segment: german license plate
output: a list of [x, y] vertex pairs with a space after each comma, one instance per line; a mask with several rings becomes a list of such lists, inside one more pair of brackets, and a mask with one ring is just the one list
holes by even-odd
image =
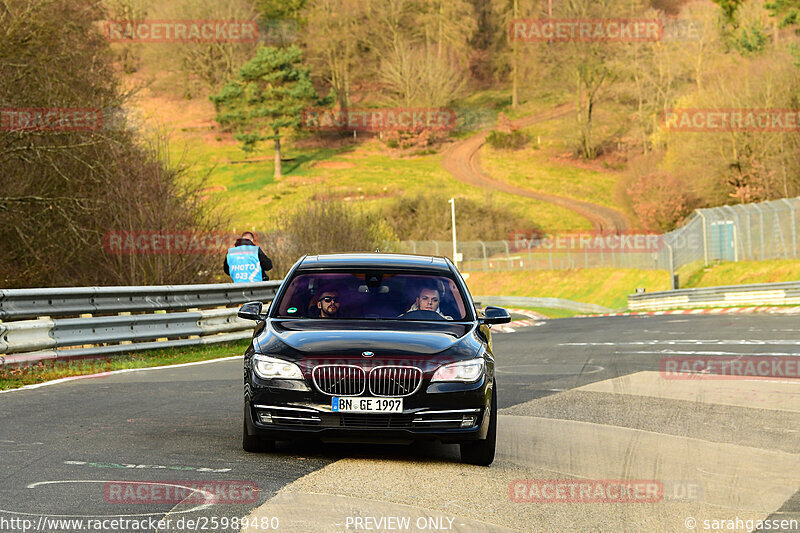
[[401, 413], [403, 410], [403, 399], [367, 397], [333, 397], [331, 406], [332, 412], [348, 412], [371, 413]]

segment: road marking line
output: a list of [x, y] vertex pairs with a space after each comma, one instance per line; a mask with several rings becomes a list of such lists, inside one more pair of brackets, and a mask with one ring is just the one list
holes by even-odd
[[[57, 518], [89, 518], [93, 519], [137, 517], [141, 517], [159, 515], [164, 515], [163, 511], [149, 513], [129, 514], [95, 515], [70, 515], [46, 513], [32, 513], [15, 511], [0, 509], [0, 513], [28, 516], [45, 516]], [[43, 481], [30, 484], [25, 488], [31, 489], [41, 485], [63, 484], [72, 483], [79, 484], [102, 483], [128, 483], [131, 481], [117, 480], [54, 480], [52, 481]], [[170, 486], [182, 488], [203, 493], [207, 501], [214, 501], [215, 495], [201, 489], [165, 482], [136, 482], [142, 484]], [[189, 513], [203, 510], [212, 507], [213, 503], [204, 503], [188, 509], [180, 511], [175, 511], [175, 513]]]

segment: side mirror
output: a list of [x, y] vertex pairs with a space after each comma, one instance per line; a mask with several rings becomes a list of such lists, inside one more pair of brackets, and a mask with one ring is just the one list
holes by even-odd
[[266, 319], [266, 315], [262, 313], [263, 303], [256, 301], [243, 304], [238, 311], [238, 317], [244, 319], [249, 320], [262, 321]]
[[484, 316], [480, 318], [481, 322], [488, 325], [509, 323], [511, 321], [511, 317], [507, 310], [501, 307], [487, 306], [484, 311]]

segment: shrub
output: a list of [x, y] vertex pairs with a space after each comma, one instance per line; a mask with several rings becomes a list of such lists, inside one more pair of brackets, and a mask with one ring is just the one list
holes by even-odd
[[487, 138], [489, 145], [496, 149], [514, 150], [518, 150], [524, 147], [530, 140], [526, 134], [518, 130], [514, 130], [509, 133], [505, 133], [498, 131], [492, 131]]
[[327, 253], [356, 252], [373, 252], [386, 242], [396, 239], [389, 227], [381, 217], [361, 210], [344, 202], [324, 197], [318, 200], [302, 205], [281, 215], [277, 230], [266, 237], [264, 248], [273, 261], [274, 269], [270, 273], [271, 279], [277, 279], [285, 274], [294, 263], [305, 254], [313, 255]]
[[678, 177], [661, 171], [654, 171], [637, 176], [627, 189], [635, 212], [646, 229], [650, 231], [664, 232], [672, 230], [687, 216], [692, 212], [695, 203], [692, 197], [686, 192], [687, 188], [685, 183]]
[[[384, 210], [383, 215], [388, 225], [401, 240], [449, 240], [452, 234], [450, 205], [448, 204], [449, 196], [439, 193], [423, 193], [412, 197], [408, 196], [400, 198]], [[484, 203], [465, 198], [456, 198], [456, 218], [457, 232], [459, 240], [507, 240], [513, 232], [530, 230], [535, 226], [532, 222], [509, 211], [507, 207], [497, 204], [492, 196], [487, 196]]]
[[423, 149], [432, 146], [446, 138], [446, 133], [439, 131], [419, 128], [410, 130], [396, 130], [384, 132], [381, 138], [388, 148], [413, 149]]
[[0, 242], [4, 246], [0, 259], [0, 286], [23, 287], [78, 285], [195, 283], [210, 279], [212, 270], [218, 270], [222, 261], [216, 256], [199, 254], [115, 255], [103, 251], [103, 236], [110, 231], [156, 232], [203, 232], [224, 227], [226, 222], [215, 217], [203, 198], [201, 182], [187, 180], [182, 165], [171, 165], [164, 156], [168, 153], [163, 143], [146, 147], [137, 133], [124, 124], [126, 93], [117, 81], [108, 42], [93, 23], [105, 16], [96, 3], [67, 0], [4, 0], [0, 5], [3, 37], [0, 41], [0, 101], [8, 108], [49, 107], [102, 109], [102, 127], [84, 131], [19, 130], [0, 128]]

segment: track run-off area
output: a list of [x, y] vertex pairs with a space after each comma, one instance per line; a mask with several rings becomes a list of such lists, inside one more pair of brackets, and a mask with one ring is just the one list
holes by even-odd
[[411, 446], [279, 442], [276, 454], [248, 454], [241, 450], [242, 358], [104, 375], [0, 394], [0, 531], [169, 531], [404, 532], [409, 531], [518, 532], [559, 531], [800, 531], [800, 379], [777, 378], [668, 379], [662, 370], [664, 357], [761, 358], [796, 365], [800, 355], [800, 324], [794, 316], [752, 314], [631, 316], [538, 320], [532, 325], [494, 336], [500, 411], [497, 459], [489, 468], [460, 464], [457, 446], [424, 443]]

